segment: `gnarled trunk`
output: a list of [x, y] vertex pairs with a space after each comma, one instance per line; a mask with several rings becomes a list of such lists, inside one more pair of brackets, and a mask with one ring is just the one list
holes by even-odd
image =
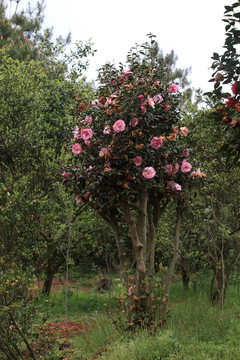
[[121, 205], [125, 221], [128, 226], [129, 232], [131, 239], [135, 255], [136, 263], [136, 282], [137, 294], [140, 295], [144, 290], [143, 282], [145, 278], [146, 274], [145, 254], [146, 248], [146, 226], [147, 204], [147, 193], [146, 189], [143, 189], [140, 199], [138, 207], [138, 219], [137, 226], [128, 203], [127, 198], [123, 197], [121, 200]]

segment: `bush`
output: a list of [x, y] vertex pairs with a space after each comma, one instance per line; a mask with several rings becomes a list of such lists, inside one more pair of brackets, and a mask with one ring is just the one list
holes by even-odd
[[50, 359], [53, 352], [59, 351], [55, 348], [55, 340], [46, 338], [46, 334], [42, 331], [41, 326], [44, 321], [42, 314], [37, 311], [37, 298], [33, 298], [31, 291], [33, 283], [29, 273], [24, 272], [23, 270], [15, 265], [13, 265], [11, 269], [4, 270], [0, 270], [0, 355], [0, 359], [18, 360], [19, 359], [37, 359], [40, 354], [44, 355], [46, 353], [50, 354], [49, 360]]

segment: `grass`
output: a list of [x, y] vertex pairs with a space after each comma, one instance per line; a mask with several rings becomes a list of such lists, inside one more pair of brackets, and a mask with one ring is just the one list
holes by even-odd
[[[154, 335], [143, 330], [135, 333], [125, 330], [124, 316], [118, 306], [117, 299], [121, 291], [115, 283], [113, 287], [113, 294], [117, 296], [111, 300], [111, 311], [109, 315], [109, 304], [108, 293], [100, 294], [92, 289], [87, 291], [75, 290], [69, 298], [69, 309], [70, 319], [85, 321], [92, 324], [90, 330], [83, 333], [79, 336], [72, 337], [71, 346], [76, 350], [74, 359], [89, 360], [93, 359], [110, 360], [171, 360], [175, 359], [192, 360], [240, 360], [240, 313], [239, 288], [235, 285], [229, 287], [224, 311], [220, 311], [209, 302], [206, 291], [202, 292], [200, 287], [196, 292], [191, 287], [188, 293], [184, 291], [181, 284], [175, 283], [171, 289], [168, 321], [164, 328], [158, 330]], [[48, 299], [48, 303], [55, 302], [54, 306], [51, 310], [51, 320], [64, 317], [64, 293], [55, 293]], [[42, 311], [46, 305], [42, 301]]]

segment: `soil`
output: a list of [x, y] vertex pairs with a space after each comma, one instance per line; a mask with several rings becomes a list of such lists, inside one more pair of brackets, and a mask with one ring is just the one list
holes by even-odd
[[[65, 355], [60, 359], [69, 360], [76, 359], [75, 350], [70, 347], [72, 347], [71, 342], [71, 338], [77, 336], [86, 331], [90, 330], [92, 326], [86, 323], [77, 321], [71, 321], [62, 319], [57, 321], [53, 322], [46, 323], [41, 330], [50, 338], [50, 343], [55, 341], [54, 339], [59, 338], [57, 339], [62, 339], [62, 343], [59, 349], [62, 350]], [[65, 281], [58, 279], [54, 279], [52, 285], [51, 292], [60, 292], [64, 290], [65, 285]], [[34, 297], [41, 293], [43, 286], [43, 281], [36, 281], [33, 290]], [[69, 287], [73, 290], [80, 287], [76, 280], [69, 280]]]
[[[66, 281], [64, 280], [58, 279], [54, 279], [52, 283], [51, 292], [60, 292], [64, 289]], [[34, 289], [33, 287], [34, 293], [35, 293], [39, 294], [42, 290], [44, 282], [41, 280], [37, 280], [36, 279]], [[69, 280], [69, 282], [68, 283], [70, 288], [78, 288], [79, 286], [76, 280]]]
[[83, 332], [89, 330], [89, 326], [88, 324], [83, 322], [67, 321], [57, 321], [55, 322], [47, 323], [44, 327], [48, 334], [50, 335], [57, 334], [59, 338], [63, 338], [65, 339], [70, 338]]

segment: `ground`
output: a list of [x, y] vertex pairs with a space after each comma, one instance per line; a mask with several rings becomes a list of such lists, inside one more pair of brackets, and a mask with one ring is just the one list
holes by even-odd
[[[72, 348], [71, 339], [77, 336], [80, 336], [84, 331], [90, 331], [91, 325], [81, 321], [71, 321], [64, 318], [53, 322], [48, 322], [43, 326], [41, 330], [45, 333], [48, 338], [50, 343], [53, 343], [60, 339], [60, 344], [59, 349], [63, 351], [65, 357], [60, 358], [63, 360], [69, 360], [76, 359], [75, 349]], [[60, 279], [54, 279], [51, 290], [52, 293], [58, 293], [64, 291], [65, 285], [65, 281]], [[37, 280], [33, 289], [35, 297], [40, 294], [43, 286], [43, 281]], [[79, 284], [74, 279], [68, 282], [70, 290], [79, 289]], [[87, 290], [90, 288], [85, 287], [81, 287], [81, 291]], [[41, 358], [45, 360], [44, 357]]]

